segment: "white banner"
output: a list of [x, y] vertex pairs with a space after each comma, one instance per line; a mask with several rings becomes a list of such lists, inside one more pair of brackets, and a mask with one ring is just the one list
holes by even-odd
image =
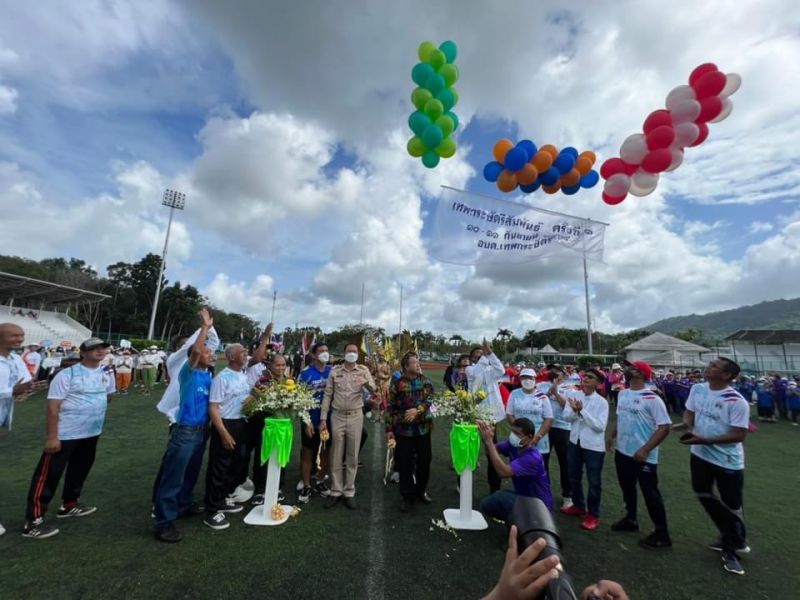
[[531, 207], [527, 205], [504, 201], [443, 186], [443, 194], [436, 207], [429, 249], [432, 257], [442, 262], [465, 265], [523, 263], [546, 257], [565, 256], [577, 256], [602, 261], [605, 229], [607, 224], [579, 217]]

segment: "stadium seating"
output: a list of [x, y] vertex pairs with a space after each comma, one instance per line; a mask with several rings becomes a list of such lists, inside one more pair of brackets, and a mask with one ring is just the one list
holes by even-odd
[[38, 344], [43, 341], [49, 340], [55, 346], [60, 345], [62, 341], [69, 341], [76, 347], [84, 340], [91, 337], [91, 330], [81, 325], [73, 319], [62, 313], [35, 309], [30, 309], [38, 318], [33, 318], [16, 314], [21, 308], [23, 313], [29, 313], [28, 308], [15, 306], [11, 308], [7, 306], [0, 306], [0, 322], [9, 322], [19, 325], [24, 330], [26, 344]]

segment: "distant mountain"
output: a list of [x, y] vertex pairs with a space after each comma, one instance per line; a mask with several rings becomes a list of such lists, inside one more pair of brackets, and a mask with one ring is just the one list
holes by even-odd
[[695, 314], [664, 319], [642, 328], [647, 330], [669, 333], [691, 329], [702, 331], [704, 339], [722, 338], [740, 329], [800, 329], [800, 297], [789, 300], [764, 301], [758, 304], [699, 315]]

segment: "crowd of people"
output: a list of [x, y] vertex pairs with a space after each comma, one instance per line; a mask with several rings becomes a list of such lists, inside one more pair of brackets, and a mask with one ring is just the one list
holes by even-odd
[[[642, 495], [654, 530], [638, 542], [646, 550], [672, 546], [665, 504], [658, 486], [659, 446], [672, 430], [681, 432], [680, 442], [690, 447], [690, 485], [720, 535], [709, 547], [721, 553], [724, 570], [742, 575], [741, 554], [749, 552], [742, 508], [744, 457], [742, 444], [749, 430], [750, 401], [758, 402], [761, 416], [761, 390], [770, 390], [772, 406], [781, 407], [776, 391], [785, 389], [783, 403], [796, 419], [796, 383], [777, 377], [752, 384], [734, 361], [720, 356], [687, 377], [655, 371], [644, 361], [616, 364], [609, 370], [555, 364], [503, 365], [486, 341], [461, 357], [445, 372], [444, 383], [450, 390], [484, 391], [483, 409], [492, 417], [478, 426], [485, 446], [489, 495], [479, 502], [483, 514], [507, 523], [517, 496], [539, 497], [549, 508], [580, 519], [580, 527], [591, 532], [601, 526], [602, 475], [607, 453], [611, 452], [626, 512], [610, 526], [614, 532], [639, 532], [638, 490]], [[135, 365], [130, 350], [109, 351], [109, 344], [96, 337], [81, 343], [79, 361], [63, 368], [49, 381], [45, 446], [31, 478], [22, 536], [39, 540], [58, 534], [58, 528], [44, 518], [61, 479], [65, 477], [57, 518], [84, 517], [97, 509], [80, 501], [112, 394], [126, 392], [137, 370], [146, 395], [161, 375], [168, 384], [157, 407], [168, 419], [169, 437], [152, 489], [152, 516], [156, 540], [175, 544], [183, 539], [176, 523], [185, 516], [202, 515], [204, 524], [217, 531], [229, 528], [231, 514], [265, 502], [266, 466], [260, 461], [265, 416], [245, 418], [243, 410], [253, 388], [287, 381], [290, 370], [284, 355], [270, 350], [271, 324], [254, 348], [233, 343], [225, 348], [226, 367], [214, 374], [219, 342], [209, 312], [202, 310], [200, 329], [190, 337], [178, 339], [169, 357], [154, 348], [142, 351]], [[300, 480], [295, 501], [306, 504], [316, 493], [330, 510], [340, 504], [355, 511], [359, 452], [366, 438], [365, 414], [374, 413], [385, 421], [386, 445], [394, 449], [394, 463], [399, 478], [400, 512], [409, 513], [416, 503], [433, 503], [428, 491], [436, 394], [415, 352], [403, 354], [396, 372], [381, 357], [368, 366], [359, 363], [359, 345], [346, 344], [341, 360], [334, 364], [327, 344], [315, 343], [297, 371], [297, 380], [313, 389], [317, 404], [301, 427]], [[30, 362], [11, 350], [23, 346], [24, 335], [19, 326], [0, 324], [0, 425], [10, 427], [14, 401], [48, 386]], [[193, 498], [207, 448], [208, 457], [202, 506]], [[498, 440], [498, 429], [510, 428], [507, 439]], [[554, 503], [553, 489], [560, 489], [560, 504]], [[512, 488], [502, 488], [502, 479], [511, 479]], [[669, 411], [682, 415], [674, 425]], [[616, 421], [608, 422], [611, 409], [616, 410]], [[281, 472], [281, 499], [285, 482]]]

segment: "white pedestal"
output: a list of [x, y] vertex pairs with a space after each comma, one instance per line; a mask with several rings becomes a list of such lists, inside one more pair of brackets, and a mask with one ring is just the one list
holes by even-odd
[[[272, 509], [278, 502], [278, 495], [280, 475], [280, 469], [277, 458], [277, 449], [273, 449], [268, 464], [266, 487], [264, 494], [265, 500], [263, 505], [254, 507], [244, 518], [244, 523], [250, 525], [265, 525], [270, 526], [281, 525], [287, 521], [292, 510], [292, 506], [288, 505], [282, 505], [285, 515], [284, 519], [278, 520], [273, 520], [271, 515]], [[258, 460], [257, 455], [254, 459]]]
[[446, 522], [449, 526], [455, 529], [474, 530], [482, 530], [488, 528], [488, 524], [480, 512], [472, 509], [472, 494], [473, 472], [471, 469], [465, 469], [460, 476], [460, 505], [459, 509], [446, 509], [443, 514]]

